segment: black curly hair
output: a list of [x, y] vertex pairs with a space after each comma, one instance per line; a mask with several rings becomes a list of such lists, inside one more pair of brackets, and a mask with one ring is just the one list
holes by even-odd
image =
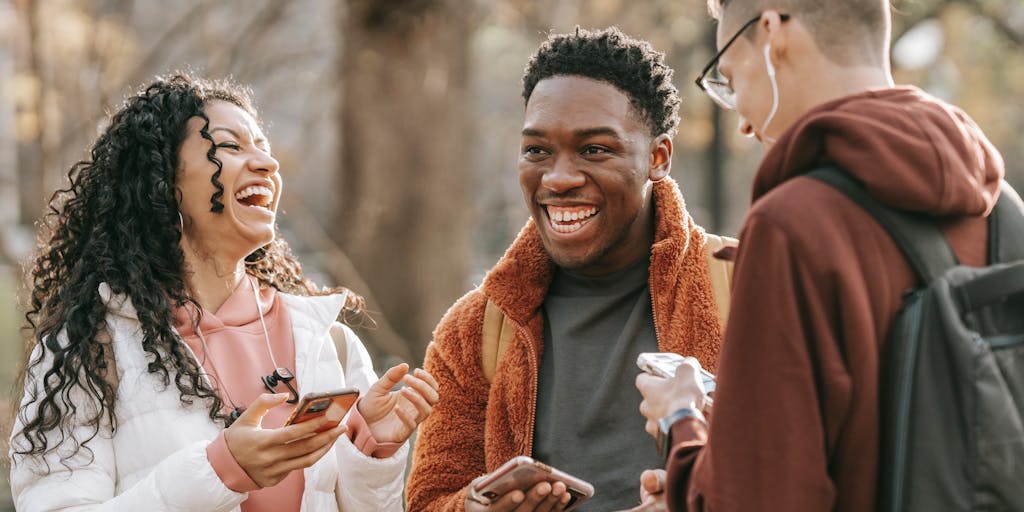
[[[59, 450], [63, 464], [104, 429], [116, 430], [115, 404], [117, 389], [113, 350], [105, 322], [107, 310], [98, 290], [101, 283], [132, 301], [141, 327], [141, 344], [150, 361], [148, 371], [161, 377], [165, 386], [176, 385], [182, 403], [191, 405], [197, 400], [208, 405], [210, 419], [224, 422], [221, 400], [203, 377], [200, 366], [173, 330], [173, 308], [187, 306], [202, 311], [187, 287], [176, 181], [179, 170], [179, 151], [186, 136], [188, 121], [195, 116], [206, 121], [199, 133], [211, 144], [206, 156], [218, 169], [212, 176], [211, 211], [221, 213], [224, 187], [219, 181], [220, 169], [204, 106], [213, 101], [231, 102], [257, 118], [250, 91], [228, 81], [211, 81], [182, 72], [156, 80], [125, 101], [91, 149], [90, 158], [74, 164], [68, 172], [69, 185], [53, 194], [41, 227], [39, 249], [31, 274], [31, 293], [25, 319], [32, 352], [24, 367], [25, 398], [18, 414], [22, 427], [16, 434], [15, 455], [42, 456], [70, 442], [70, 449]], [[246, 269], [264, 285], [299, 295], [324, 295], [345, 289], [322, 289], [307, 279], [285, 241], [279, 237], [249, 256]], [[362, 310], [363, 300], [349, 293], [348, 312]], [[70, 434], [75, 426], [92, 429], [86, 439], [77, 439]]]
[[527, 104], [534, 89], [540, 81], [554, 76], [575, 75], [609, 83], [625, 93], [638, 113], [649, 126], [652, 138], [664, 133], [674, 138], [679, 121], [678, 113], [680, 101], [676, 87], [672, 83], [673, 70], [664, 63], [664, 54], [656, 51], [648, 42], [632, 38], [614, 27], [593, 31], [577, 28], [574, 33], [550, 35], [529, 62], [523, 75], [523, 98]]

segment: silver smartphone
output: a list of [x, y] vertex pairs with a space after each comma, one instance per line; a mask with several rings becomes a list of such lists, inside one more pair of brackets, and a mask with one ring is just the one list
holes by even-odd
[[[637, 364], [639, 368], [650, 374], [666, 378], [670, 378], [674, 377], [677, 367], [682, 364], [685, 358], [679, 354], [668, 352], [649, 352], [639, 354]], [[700, 372], [705, 391], [708, 395], [715, 390], [715, 376], [701, 367]]]

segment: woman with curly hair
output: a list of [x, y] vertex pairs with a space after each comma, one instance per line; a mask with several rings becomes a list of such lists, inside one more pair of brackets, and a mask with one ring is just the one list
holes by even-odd
[[[41, 248], [32, 272], [31, 305], [26, 317], [34, 345], [25, 370], [25, 390], [11, 440], [11, 484], [19, 510], [186, 510], [190, 511], [333, 510], [400, 510], [408, 438], [437, 401], [436, 382], [425, 371], [398, 364], [377, 380], [365, 347], [338, 316], [359, 311], [362, 301], [346, 289], [322, 290], [307, 279], [285, 242], [276, 235], [275, 219], [283, 181], [247, 91], [227, 82], [213, 82], [182, 74], [157, 80], [126, 101], [91, 149], [90, 158], [71, 167], [68, 187], [53, 194]], [[363, 393], [344, 421], [332, 428], [324, 419], [284, 425], [299, 395], [349, 386]], [[402, 391], [389, 391], [403, 381]]]

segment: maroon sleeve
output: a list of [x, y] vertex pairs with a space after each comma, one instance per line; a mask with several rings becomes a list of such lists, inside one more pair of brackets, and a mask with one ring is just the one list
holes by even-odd
[[667, 498], [670, 510], [686, 510], [687, 487], [684, 483], [689, 482], [697, 459], [707, 441], [707, 428], [701, 421], [693, 417], [686, 417], [672, 425], [672, 438], [675, 443], [667, 462], [667, 481], [674, 484], [666, 486]]
[[[730, 320], [725, 334], [713, 415], [706, 443], [700, 425], [692, 421], [678, 422], [673, 439], [677, 444], [667, 464], [670, 510], [750, 511], [755, 510], [831, 510], [836, 492], [829, 475], [824, 416], [829, 408], [844, 408], [843, 388], [849, 390], [848, 378], [840, 362], [821, 355], [820, 345], [836, 344], [829, 301], [833, 278], [814, 271], [806, 256], [799, 258], [800, 248], [776, 225], [752, 213], [744, 227], [735, 271]], [[838, 389], [835, 402], [827, 404], [821, 389]]]

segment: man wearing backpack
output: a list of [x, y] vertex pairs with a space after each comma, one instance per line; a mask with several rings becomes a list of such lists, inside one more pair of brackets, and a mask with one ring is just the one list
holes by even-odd
[[[667, 433], [674, 445], [663, 484], [645, 477], [646, 492], [666, 492], [670, 510], [757, 511], [873, 511], [891, 496], [882, 496], [880, 472], [887, 472], [880, 425], [893, 419], [881, 413], [891, 388], [883, 388], [887, 338], [907, 291], [924, 285], [888, 231], [862, 206], [832, 185], [805, 174], [824, 166], [838, 167], [876, 202], [891, 209], [909, 211], [924, 225], [938, 227], [961, 264], [979, 268], [989, 263], [989, 215], [998, 201], [1004, 161], [976, 124], [964, 112], [913, 87], [894, 87], [889, 66], [890, 12], [888, 0], [709, 0], [710, 11], [719, 20], [717, 53], [698, 82], [721, 107], [738, 110], [740, 131], [763, 142], [766, 153], [754, 179], [751, 209], [742, 227], [734, 277], [731, 318], [726, 331], [710, 428], [699, 412], [704, 402], [694, 364], [685, 364], [672, 380], [640, 375], [636, 382], [645, 399], [641, 406], [650, 434]], [[967, 496], [931, 509], [966, 510], [989, 498], [992, 510], [1012, 509], [1020, 496]], [[940, 496], [970, 479], [985, 478], [950, 460], [947, 481], [922, 491]], [[1011, 436], [971, 457], [1019, 453], [1022, 440]], [[932, 410], [964, 408], [958, 390], [932, 399]], [[1007, 216], [1019, 218], [1024, 206], [1011, 188], [1003, 187]], [[1021, 493], [1020, 459], [1005, 459], [1018, 482], [1012, 492]], [[997, 415], [1020, 420], [1010, 401]], [[937, 416], [910, 417], [910, 423], [945, 422]], [[938, 378], [955, 368], [937, 368]], [[973, 426], [975, 418], [953, 418]], [[978, 337], [977, 351], [988, 350]]]
[[635, 487], [641, 472], [663, 461], [641, 429], [644, 420], [635, 414], [641, 397], [632, 384], [638, 353], [663, 350], [694, 356], [711, 369], [716, 367], [720, 341], [720, 313], [711, 270], [720, 264], [708, 257], [711, 240], [687, 213], [678, 187], [669, 175], [679, 99], [663, 57], [646, 42], [631, 38], [616, 29], [551, 35], [528, 64], [523, 81], [526, 105], [518, 165], [519, 180], [531, 219], [480, 286], [456, 302], [441, 321], [426, 355], [425, 368], [438, 378], [441, 399], [420, 431], [407, 490], [409, 511], [561, 511], [570, 500], [564, 485], [543, 483], [488, 498], [471, 492], [472, 482], [516, 456], [527, 455], [594, 485], [597, 494], [581, 510], [609, 510], [631, 507], [640, 501]]

